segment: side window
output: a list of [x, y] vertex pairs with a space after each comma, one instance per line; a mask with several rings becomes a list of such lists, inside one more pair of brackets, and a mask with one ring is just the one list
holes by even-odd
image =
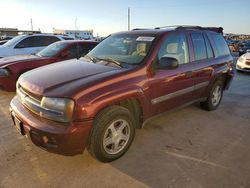
[[85, 55], [97, 45], [98, 44], [92, 43], [88, 44], [80, 44], [79, 47], [79, 53], [81, 56]]
[[18, 43], [15, 47], [16, 48], [25, 48], [34, 47], [34, 43], [33, 40], [34, 37], [28, 37], [24, 39]]
[[23, 48], [36, 47], [40, 47], [47, 46], [57, 41], [58, 41], [60, 40], [56, 37], [50, 36], [30, 36], [24, 39], [15, 46], [15, 48]]
[[163, 43], [159, 51], [158, 56], [158, 60], [159, 60], [163, 57], [170, 57], [175, 58], [178, 60], [179, 64], [184, 64], [189, 62], [189, 55], [188, 46], [185, 34], [173, 34], [169, 36], [168, 36], [164, 42]]
[[207, 51], [205, 41], [203, 35], [200, 33], [192, 33], [191, 36], [192, 41], [194, 50], [195, 60], [199, 60], [206, 59], [207, 57]]
[[208, 58], [213, 58], [214, 57], [211, 45], [206, 35], [204, 36], [206, 45], [207, 53]]
[[68, 50], [70, 54], [69, 57], [72, 58], [76, 58], [77, 56], [77, 45], [75, 44], [73, 44]]
[[230, 52], [227, 44], [225, 40], [221, 34], [214, 33], [212, 34], [211, 35], [211, 36], [215, 44], [216, 48], [218, 52], [218, 55], [221, 56], [230, 54]]
[[40, 38], [42, 46], [47, 46], [57, 41], [59, 41], [59, 38], [52, 36], [40, 36]]

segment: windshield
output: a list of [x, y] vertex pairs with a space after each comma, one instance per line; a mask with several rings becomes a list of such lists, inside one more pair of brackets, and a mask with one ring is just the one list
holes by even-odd
[[51, 57], [55, 56], [67, 46], [67, 44], [65, 43], [58, 42], [60, 43], [54, 43], [45, 48], [36, 54], [39, 56], [44, 57]]
[[104, 40], [91, 51], [86, 55], [89, 57], [93, 57], [94, 59], [105, 60], [122, 63], [124, 63], [132, 65], [140, 64], [146, 56], [148, 53], [155, 38], [155, 36], [136, 35], [126, 34], [119, 34], [117, 35], [112, 35]]
[[4, 44], [2, 45], [5, 46], [12, 46], [16, 44], [16, 42], [17, 42], [23, 38], [25, 36], [21, 35], [19, 36], [17, 36], [8, 41]]

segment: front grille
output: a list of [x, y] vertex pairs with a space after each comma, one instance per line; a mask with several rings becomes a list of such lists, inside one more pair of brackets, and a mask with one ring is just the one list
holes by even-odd
[[37, 96], [36, 95], [31, 93], [26, 90], [20, 85], [18, 85], [17, 90], [17, 94], [19, 97], [19, 98], [24, 106], [30, 111], [38, 115], [40, 114], [42, 108], [41, 105], [41, 97]]
[[245, 61], [246, 65], [250, 65], [250, 61], [246, 61], [246, 63]]

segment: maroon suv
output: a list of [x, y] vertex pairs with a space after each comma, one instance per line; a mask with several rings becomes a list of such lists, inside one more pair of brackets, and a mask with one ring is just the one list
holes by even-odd
[[233, 59], [222, 35], [222, 28], [184, 27], [185, 26], [150, 29], [141, 29], [113, 34], [104, 40], [83, 58], [46, 66], [23, 74], [19, 79], [17, 85], [17, 95], [11, 102], [10, 111], [15, 124], [22, 135], [27, 135], [36, 145], [49, 151], [66, 155], [80, 154], [86, 146], [92, 156], [103, 162], [109, 162], [122, 156], [128, 149], [132, 142], [135, 135], [135, 130], [142, 127], [145, 120], [162, 112], [190, 103], [199, 101], [205, 110], [215, 110], [220, 104], [224, 90], [228, 88], [233, 77], [233, 71], [232, 67]]

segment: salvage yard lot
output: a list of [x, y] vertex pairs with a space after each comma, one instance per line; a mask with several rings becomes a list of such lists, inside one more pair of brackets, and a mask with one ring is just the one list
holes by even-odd
[[95, 160], [85, 151], [83, 155], [79, 155], [71, 157], [67, 157], [49, 153], [35, 146], [28, 140], [21, 136], [12, 124], [13, 124], [8, 111], [10, 101], [15, 93], [0, 92], [0, 187], [102, 187], [206, 187], [250, 187], [250, 85], [250, 74], [240, 74], [236, 73], [236, 75], [231, 86], [230, 90], [226, 91], [220, 107], [216, 111], [208, 112], [200, 109], [198, 104], [192, 105], [180, 110], [166, 113], [159, 116], [149, 121], [143, 129], [137, 130], [135, 140], [128, 152], [121, 158], [114, 162], [107, 164], [101, 163]]

